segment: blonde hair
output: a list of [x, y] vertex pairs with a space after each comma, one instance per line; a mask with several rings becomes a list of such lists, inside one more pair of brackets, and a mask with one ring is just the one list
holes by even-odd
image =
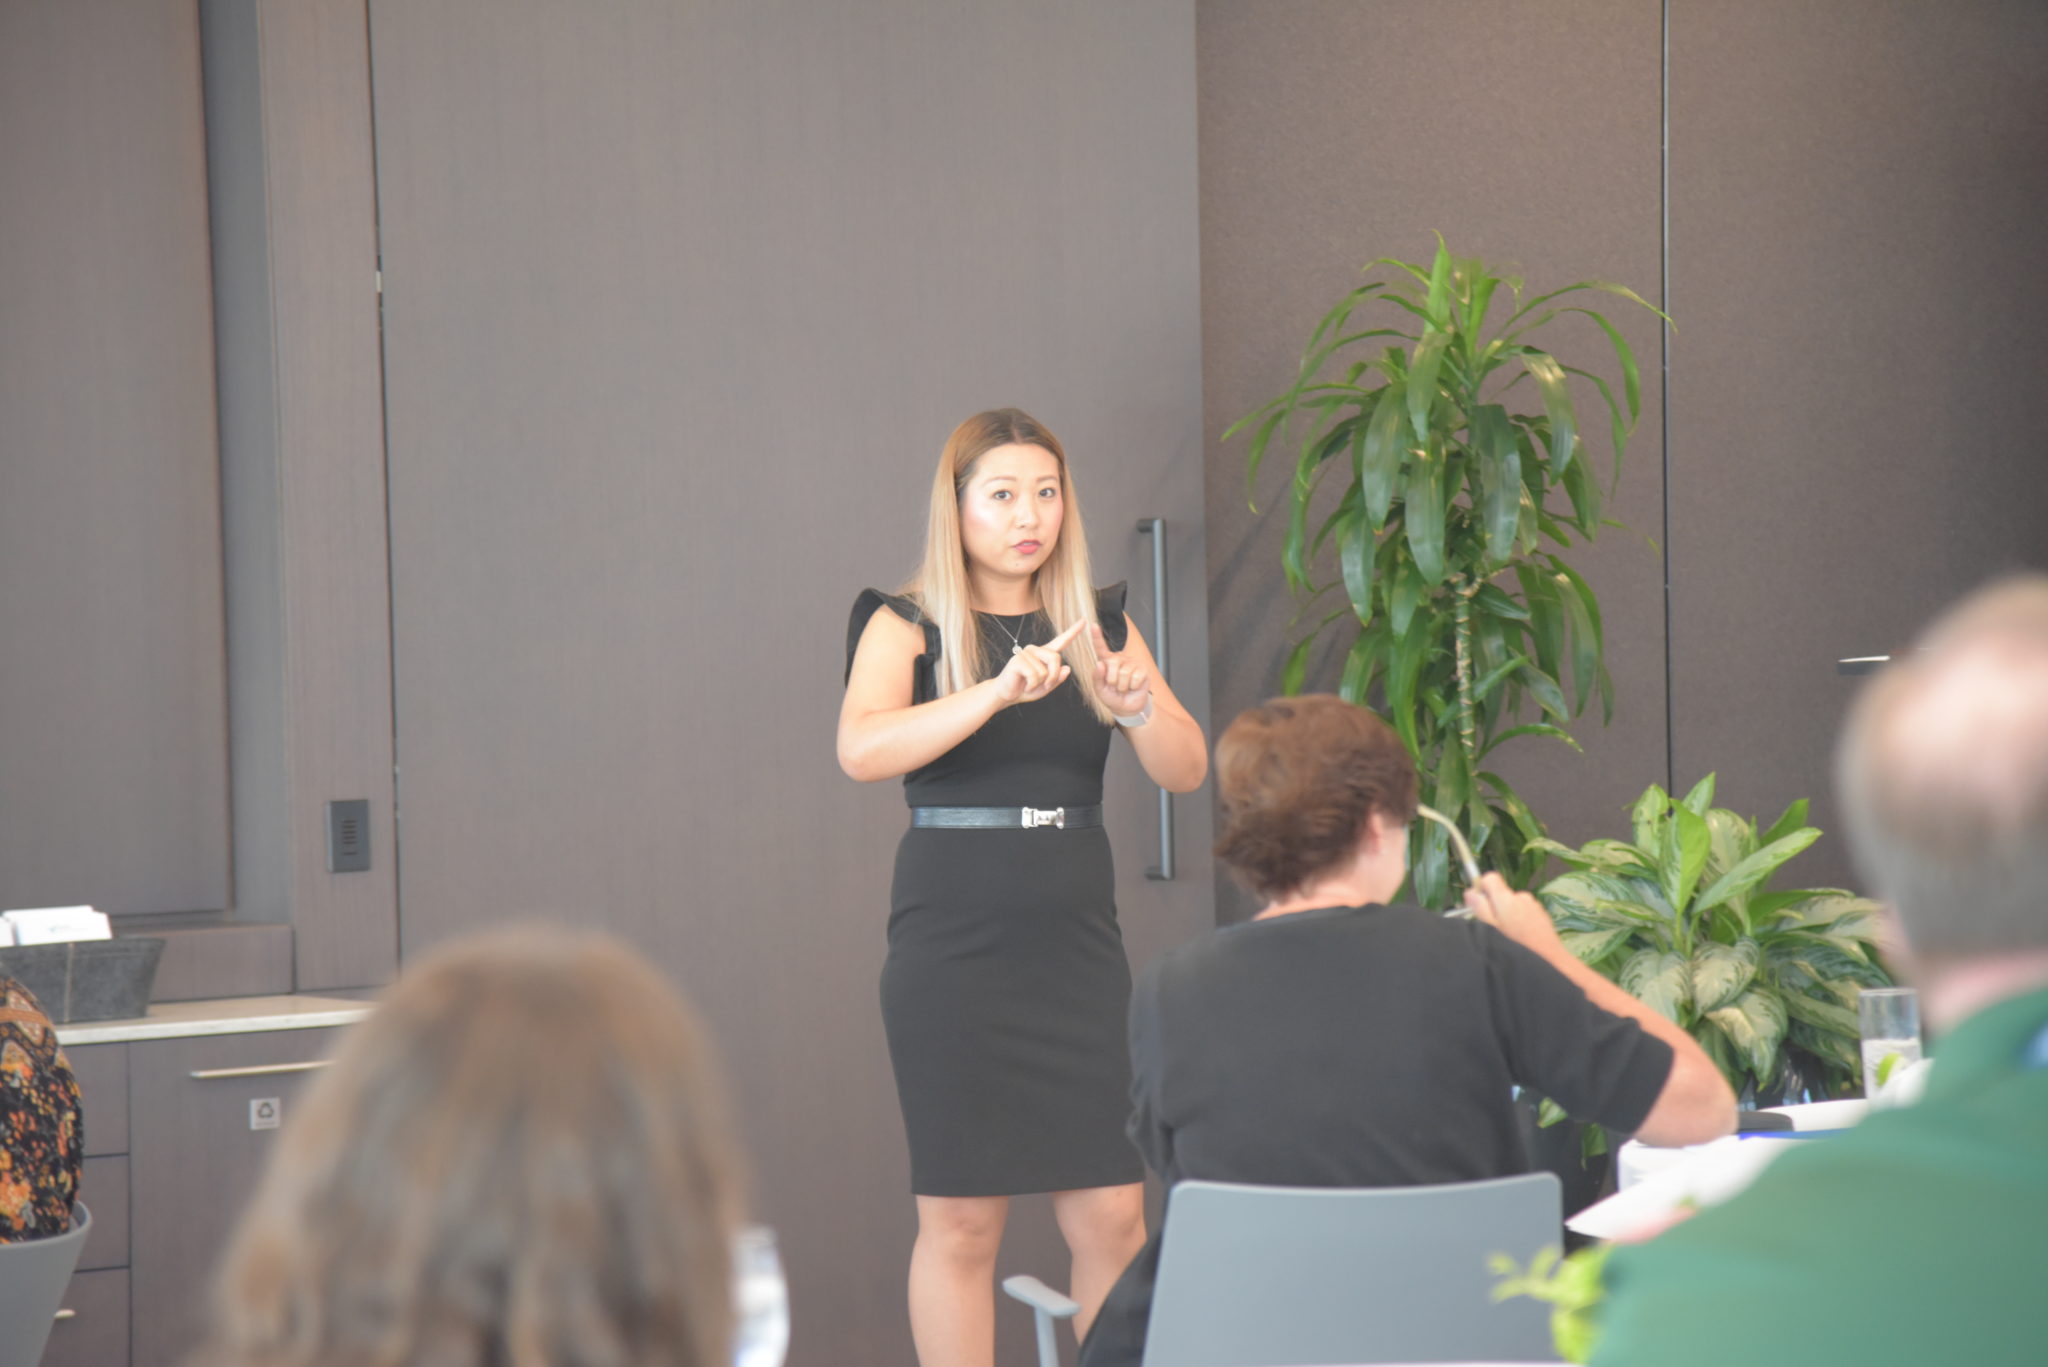
[[730, 1244], [739, 1219], [739, 1171], [721, 1083], [698, 1019], [661, 975], [620, 942], [598, 935], [524, 928], [490, 933], [444, 947], [412, 966], [369, 1020], [354, 1028], [290, 1122], [232, 1242], [217, 1281], [212, 1339], [192, 1362], [233, 1367], [725, 1367], [732, 1328]]
[[[979, 413], [957, 425], [944, 446], [932, 486], [926, 543], [919, 574], [905, 587], [940, 633], [941, 657], [935, 670], [940, 695], [962, 690], [1000, 671], [1000, 664], [990, 659], [974, 617], [960, 524], [959, 500], [979, 460], [989, 451], [1008, 445], [1041, 447], [1056, 459], [1064, 519], [1051, 553], [1034, 578], [1042, 610], [1055, 635], [1077, 622], [1097, 623], [1096, 601], [1080, 505], [1063, 447], [1040, 423], [1018, 409], [1008, 408]], [[1095, 689], [1094, 674], [1098, 659], [1090, 633], [1084, 629], [1063, 651], [1086, 703], [1105, 726], [1114, 719]]]

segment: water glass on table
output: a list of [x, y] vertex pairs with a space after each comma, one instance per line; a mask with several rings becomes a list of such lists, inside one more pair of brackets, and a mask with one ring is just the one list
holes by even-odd
[[1922, 1051], [1917, 993], [1912, 987], [1867, 988], [1860, 993], [1858, 1007], [1865, 1097], [1875, 1106], [1883, 1104], [1878, 1097], [1884, 1082], [1922, 1059]]
[[786, 1357], [790, 1331], [787, 1286], [773, 1229], [763, 1225], [748, 1225], [735, 1236], [733, 1254], [735, 1326], [734, 1367], [782, 1367]]

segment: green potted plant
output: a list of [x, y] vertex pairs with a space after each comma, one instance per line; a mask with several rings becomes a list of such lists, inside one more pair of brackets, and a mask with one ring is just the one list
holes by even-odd
[[[1416, 760], [1424, 799], [1463, 825], [1483, 864], [1526, 887], [1544, 867], [1543, 824], [1494, 765], [1497, 748], [1519, 737], [1544, 736], [1578, 748], [1566, 728], [1598, 696], [1605, 716], [1613, 708], [1597, 597], [1560, 552], [1595, 537], [1640, 403], [1640, 376], [1631, 347], [1604, 315], [1570, 301], [1587, 291], [1604, 291], [1657, 312], [1627, 288], [1589, 280], [1523, 300], [1521, 281], [1451, 254], [1440, 241], [1430, 266], [1382, 258], [1364, 269], [1384, 274], [1347, 293], [1315, 328], [1292, 386], [1230, 428], [1225, 439], [1249, 430], [1248, 488], [1276, 443], [1293, 451], [1282, 569], [1309, 626], [1285, 657], [1282, 690], [1300, 692], [1313, 645], [1332, 631], [1348, 638], [1336, 692], [1383, 711]], [[1620, 385], [1534, 346], [1533, 335], [1566, 314], [1589, 318], [1611, 345]], [[1446, 835], [1419, 825], [1411, 851], [1414, 895], [1423, 907], [1445, 907], [1454, 897]], [[1573, 378], [1594, 386], [1606, 408], [1614, 460], [1614, 475], [1603, 481], [1584, 456]], [[1366, 327], [1355, 318], [1375, 308], [1386, 325]], [[1342, 590], [1340, 606], [1319, 607], [1331, 590]]]
[[[1688, 1030], [1722, 1071], [1737, 1094], [1757, 1106], [1861, 1092], [1857, 992], [1892, 981], [1877, 953], [1878, 905], [1844, 890], [1820, 888], [1773, 889], [1771, 878], [1822, 834], [1805, 823], [1809, 803], [1797, 800], [1768, 828], [1713, 804], [1716, 778], [1711, 773], [1676, 803], [1655, 784], [1633, 805], [1631, 840], [1595, 839], [1576, 849], [1542, 838], [1531, 845], [1571, 866], [1538, 891], [1568, 947], [1585, 963]], [[1546, 1103], [1545, 1120], [1560, 1114]]]

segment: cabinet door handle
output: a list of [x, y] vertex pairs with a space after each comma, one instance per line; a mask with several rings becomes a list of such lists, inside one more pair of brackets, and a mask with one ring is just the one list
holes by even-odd
[[60, 1322], [76, 1318], [76, 1311], [68, 1308], [63, 1308], [55, 1312], [54, 1320]]
[[227, 1068], [192, 1070], [188, 1075], [191, 1079], [202, 1080], [231, 1079], [309, 1072], [329, 1066], [329, 1060], [312, 1060], [299, 1062]]
[[[1138, 533], [1151, 536], [1151, 560], [1153, 587], [1153, 653], [1163, 682], [1168, 680], [1168, 593], [1166, 521], [1162, 518], [1151, 517], [1138, 520]], [[1158, 863], [1147, 869], [1147, 879], [1166, 881], [1175, 878], [1173, 810], [1170, 791], [1160, 786], [1158, 793]]]

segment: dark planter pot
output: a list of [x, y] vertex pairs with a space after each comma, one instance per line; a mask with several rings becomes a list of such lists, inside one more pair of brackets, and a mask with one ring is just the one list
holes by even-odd
[[1586, 1157], [1583, 1151], [1585, 1125], [1568, 1119], [1547, 1127], [1537, 1125], [1537, 1097], [1523, 1092], [1516, 1101], [1517, 1113], [1530, 1171], [1550, 1171], [1559, 1177], [1563, 1190], [1563, 1213], [1567, 1219], [1613, 1192], [1613, 1157], [1610, 1151]]
[[34, 995], [49, 1019], [56, 1024], [144, 1016], [165, 940], [151, 937], [122, 937], [109, 940], [81, 941], [43, 945], [0, 947], [0, 974], [14, 979]]

